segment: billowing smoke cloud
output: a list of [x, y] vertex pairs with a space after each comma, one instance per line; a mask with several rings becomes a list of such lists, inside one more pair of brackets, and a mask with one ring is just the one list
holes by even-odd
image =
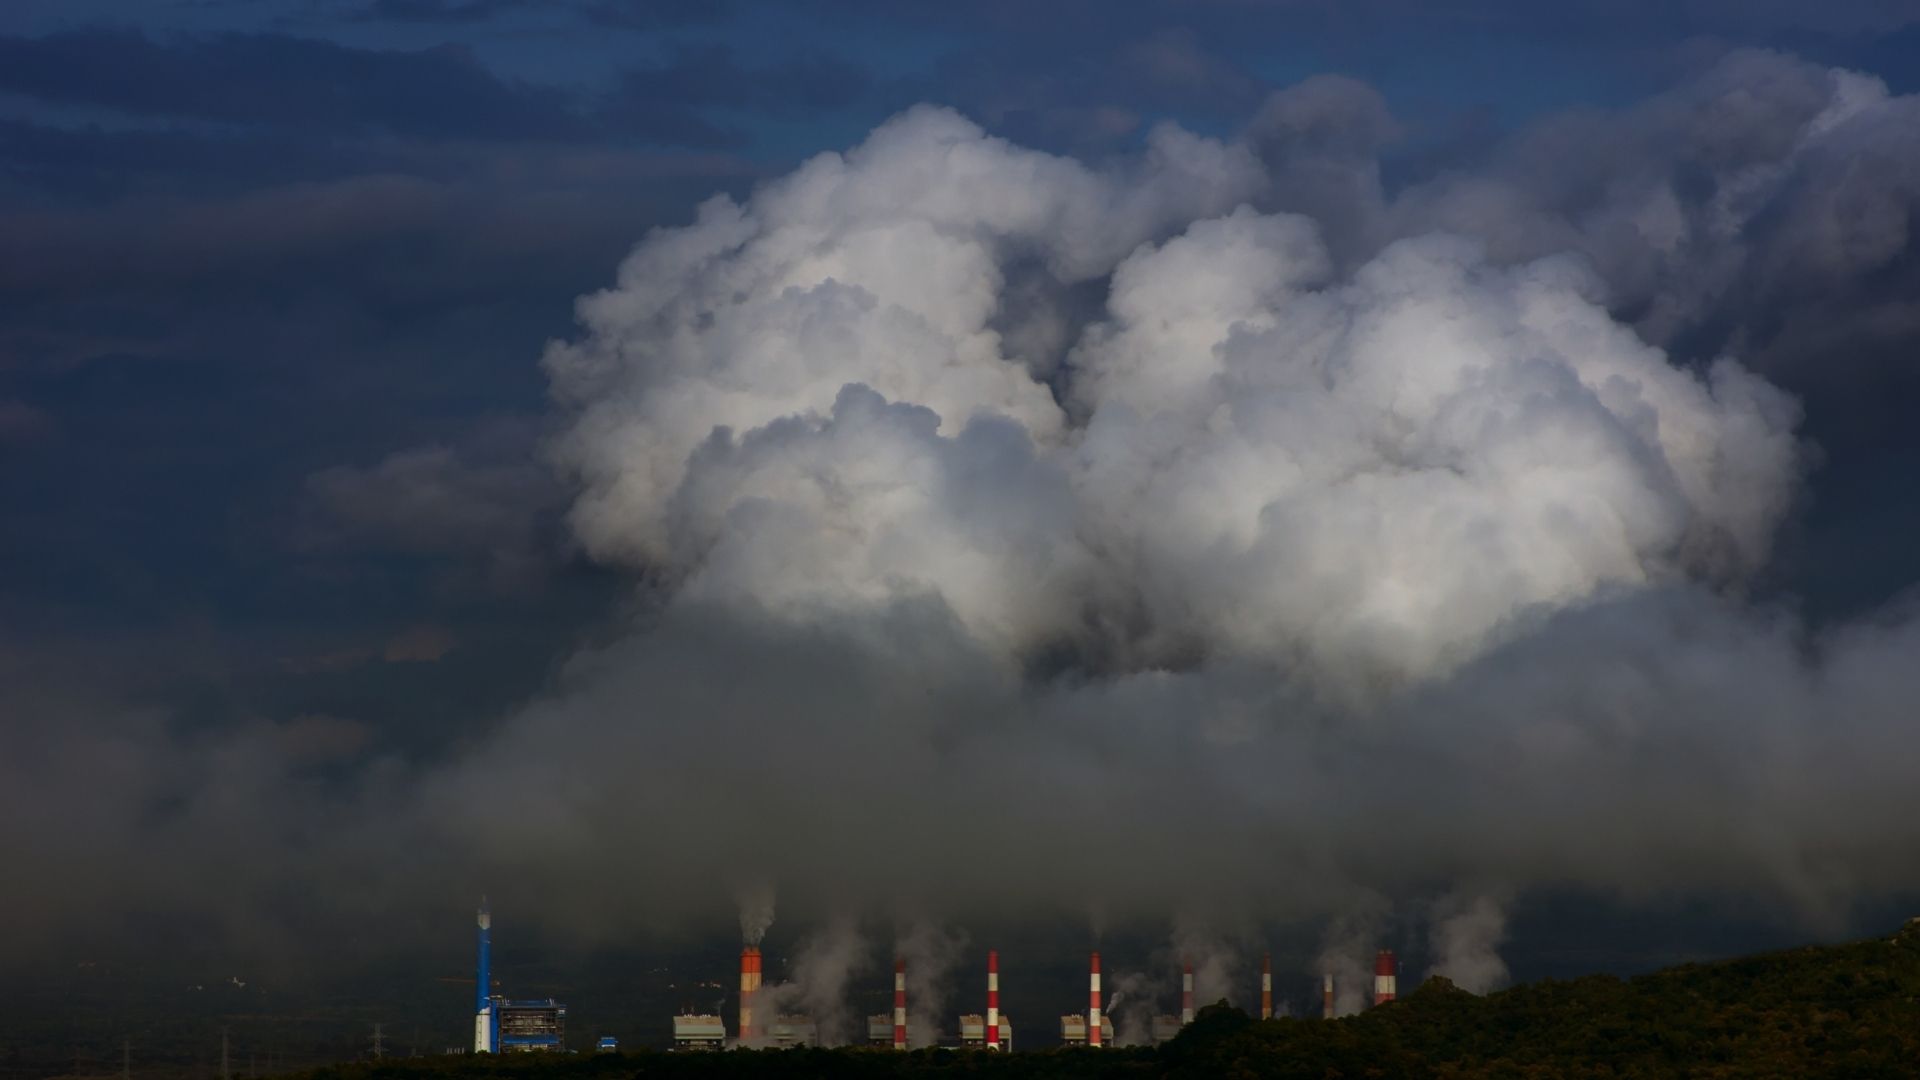
[[[1365, 994], [1387, 916], [1454, 894], [1430, 921], [1435, 968], [1476, 989], [1498, 985], [1505, 904], [1545, 887], [1620, 896], [1756, 893], [1832, 927], [1858, 899], [1920, 886], [1907, 854], [1920, 836], [1909, 776], [1920, 625], [1904, 607], [1850, 625], [1812, 626], [1755, 595], [1807, 476], [1799, 403], [1768, 377], [1819, 351], [1804, 316], [1851, 283], [1892, 341], [1911, 305], [1915, 105], [1869, 79], [1760, 53], [1730, 57], [1699, 80], [1631, 111], [1549, 121], [1475, 163], [1388, 186], [1377, 157], [1398, 127], [1371, 89], [1334, 78], [1282, 91], [1233, 142], [1158, 128], [1136, 161], [1098, 168], [1010, 145], [946, 110], [920, 107], [744, 198], [708, 201], [692, 224], [648, 235], [545, 359], [564, 434], [552, 450], [576, 493], [570, 524], [587, 553], [640, 583], [630, 626], [571, 661], [547, 692], [441, 763], [314, 795], [331, 829], [285, 831], [321, 855], [376, 835], [437, 853], [421, 873], [541, 883], [543, 915], [584, 935], [630, 935], [727, 906], [744, 875], [779, 886], [784, 921], [840, 908], [928, 913], [902, 940], [921, 1023], [935, 1020], [964, 919], [1044, 910], [1159, 921], [1201, 895], [1259, 922], [1332, 916], [1322, 957], [1349, 1012]], [[208, 789], [98, 806], [101, 832], [161, 838], [133, 856], [158, 861], [184, 843], [170, 826], [216, 796], [283, 805], [226, 777]], [[827, 930], [792, 994], [820, 1019], [858, 968], [857, 934]], [[0, 801], [79, 782], [74, 760], [28, 755], [51, 768], [0, 786]], [[1244, 972], [1196, 958], [1203, 1000], [1253, 987]], [[740, 908], [750, 941], [771, 921], [771, 893]], [[1215, 934], [1216, 952], [1251, 958], [1236, 934]]]

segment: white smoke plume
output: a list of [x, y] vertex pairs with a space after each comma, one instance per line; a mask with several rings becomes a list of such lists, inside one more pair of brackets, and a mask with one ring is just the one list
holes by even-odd
[[1116, 972], [1110, 975], [1103, 975], [1103, 990], [1107, 993], [1102, 1015], [1110, 1018], [1113, 1025], [1115, 1043], [1120, 1046], [1148, 1046], [1153, 1042], [1151, 1021], [1155, 1012], [1154, 1001], [1156, 994], [1155, 980], [1145, 972]]
[[[681, 600], [802, 620], [920, 597], [938, 600], [982, 646], [1015, 660], [1069, 642], [1140, 668], [1198, 655], [1281, 657], [1336, 691], [1444, 673], [1512, 633], [1521, 620], [1621, 587], [1685, 578], [1737, 579], [1761, 564], [1797, 483], [1792, 402], [1729, 360], [1701, 376], [1676, 368], [1606, 313], [1602, 284], [1574, 260], [1491, 266], [1476, 242], [1438, 236], [1394, 245], [1339, 282], [1311, 219], [1226, 209], [1259, 175], [1246, 152], [1162, 131], [1191, 151], [1175, 179], [1172, 154], [1156, 150], [1137, 175], [1118, 179], [995, 141], [950, 113], [921, 109], [885, 126], [851, 154], [823, 156], [740, 205], [711, 202], [693, 226], [654, 234], [625, 264], [618, 287], [582, 302], [586, 337], [548, 352], [556, 395], [578, 411], [561, 451], [585, 485], [574, 520], [589, 551], [671, 573]], [[1064, 361], [1065, 409], [1027, 357], [1006, 356], [992, 320], [1014, 258], [1038, 258], [1059, 290], [1088, 275], [1111, 273], [1106, 318], [1086, 327]], [[1179, 235], [1131, 249], [1185, 220]]]
[[1365, 1009], [1372, 1000], [1374, 961], [1388, 923], [1389, 909], [1378, 896], [1361, 896], [1328, 921], [1315, 967], [1316, 979], [1330, 973], [1334, 978], [1334, 1016], [1351, 1016]]
[[858, 922], [843, 911], [830, 916], [801, 941], [786, 981], [764, 984], [756, 1000], [756, 1012], [765, 1011], [765, 1023], [773, 1024], [779, 1016], [803, 1016], [813, 1023], [819, 1046], [845, 1046], [865, 1040], [864, 1019], [849, 1005], [849, 992], [855, 979], [872, 970], [872, 950], [859, 931]]
[[776, 891], [770, 882], [757, 882], [741, 888], [737, 894], [742, 941], [746, 946], [760, 946], [774, 919]]
[[967, 944], [967, 936], [958, 930], [923, 919], [915, 919], [896, 940], [897, 955], [906, 961], [908, 1040], [911, 1047], [936, 1046], [952, 1020], [947, 1015], [954, 968]]
[[1257, 1003], [1257, 959], [1260, 949], [1244, 934], [1227, 934], [1218, 929], [1213, 920], [1198, 918], [1192, 913], [1183, 913], [1176, 918], [1171, 943], [1172, 965], [1175, 971], [1174, 1014], [1178, 1014], [1181, 965], [1191, 964], [1194, 977], [1194, 1002], [1196, 1010], [1222, 1000], [1244, 1009]]
[[1506, 934], [1507, 918], [1505, 899], [1496, 892], [1453, 893], [1435, 905], [1430, 933], [1430, 947], [1433, 957], [1433, 972], [1448, 978], [1462, 988], [1474, 993], [1484, 993], [1502, 987], [1508, 979], [1508, 968], [1497, 951]]

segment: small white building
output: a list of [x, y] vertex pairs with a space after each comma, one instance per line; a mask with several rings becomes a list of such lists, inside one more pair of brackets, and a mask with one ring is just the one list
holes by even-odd
[[[960, 1042], [963, 1047], [974, 1048], [984, 1048], [986, 1040], [986, 1022], [983, 1014], [964, 1014], [959, 1019]], [[1002, 1013], [999, 1018], [998, 1038], [1001, 1051], [1010, 1051], [1012, 1047], [1011, 1023], [1006, 1014]]]
[[[1062, 1015], [1061, 1020], [1061, 1033], [1063, 1042], [1070, 1046], [1087, 1046], [1087, 1016], [1082, 1013]], [[1103, 1012], [1100, 1025], [1101, 1043], [1104, 1046], [1113, 1046], [1114, 1031], [1111, 1018]]]
[[781, 1015], [776, 1017], [774, 1023], [768, 1033], [772, 1045], [781, 1048], [818, 1045], [818, 1028], [813, 1018], [802, 1015]]
[[678, 1051], [720, 1049], [726, 1045], [727, 1033], [722, 1017], [710, 1014], [683, 1014], [673, 1017], [673, 1048]]

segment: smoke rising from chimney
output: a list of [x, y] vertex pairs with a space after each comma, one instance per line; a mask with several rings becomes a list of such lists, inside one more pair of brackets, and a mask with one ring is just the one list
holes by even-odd
[[1507, 966], [1497, 952], [1505, 937], [1507, 920], [1504, 901], [1495, 893], [1454, 893], [1437, 904], [1432, 916], [1430, 946], [1434, 957], [1433, 971], [1448, 978], [1462, 988], [1475, 993], [1484, 993], [1504, 986], [1508, 976]]

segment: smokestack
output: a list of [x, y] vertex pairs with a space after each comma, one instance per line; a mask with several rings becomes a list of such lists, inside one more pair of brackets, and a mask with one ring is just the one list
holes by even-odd
[[1397, 987], [1395, 954], [1390, 950], [1380, 950], [1376, 957], [1374, 984], [1374, 1004], [1379, 1005], [1395, 1000]]
[[1101, 1012], [1102, 1008], [1100, 958], [1098, 950], [1091, 953], [1090, 976], [1090, 1003], [1088, 1017], [1087, 1046], [1095, 1048], [1102, 1046], [1101, 1029]]
[[904, 959], [895, 959], [894, 988], [893, 1035], [893, 1049], [897, 1051], [907, 1051], [906, 980]]
[[987, 1012], [985, 1038], [985, 1047], [991, 1051], [996, 1051], [1000, 1049], [999, 1030], [999, 989], [997, 951], [990, 949], [987, 961]]
[[1191, 962], [1183, 960], [1181, 1003], [1181, 1012], [1180, 1017], [1182, 1025], [1191, 1024], [1194, 1018], [1194, 991], [1193, 974]]
[[749, 1043], [754, 1025], [753, 1008], [754, 1002], [760, 982], [761, 954], [757, 947], [747, 946], [741, 951], [740, 976], [740, 999], [738, 1041], [743, 1046]]
[[1330, 972], [1323, 975], [1323, 1018], [1328, 1020], [1335, 1018], [1334, 976]]
[[1260, 1019], [1271, 1019], [1273, 1015], [1272, 1006], [1272, 984], [1271, 961], [1270, 953], [1265, 953], [1262, 958], [1261, 971], [1260, 998]]
[[491, 1053], [495, 1051], [490, 975], [490, 908], [484, 896], [477, 912], [477, 977], [474, 1053]]

